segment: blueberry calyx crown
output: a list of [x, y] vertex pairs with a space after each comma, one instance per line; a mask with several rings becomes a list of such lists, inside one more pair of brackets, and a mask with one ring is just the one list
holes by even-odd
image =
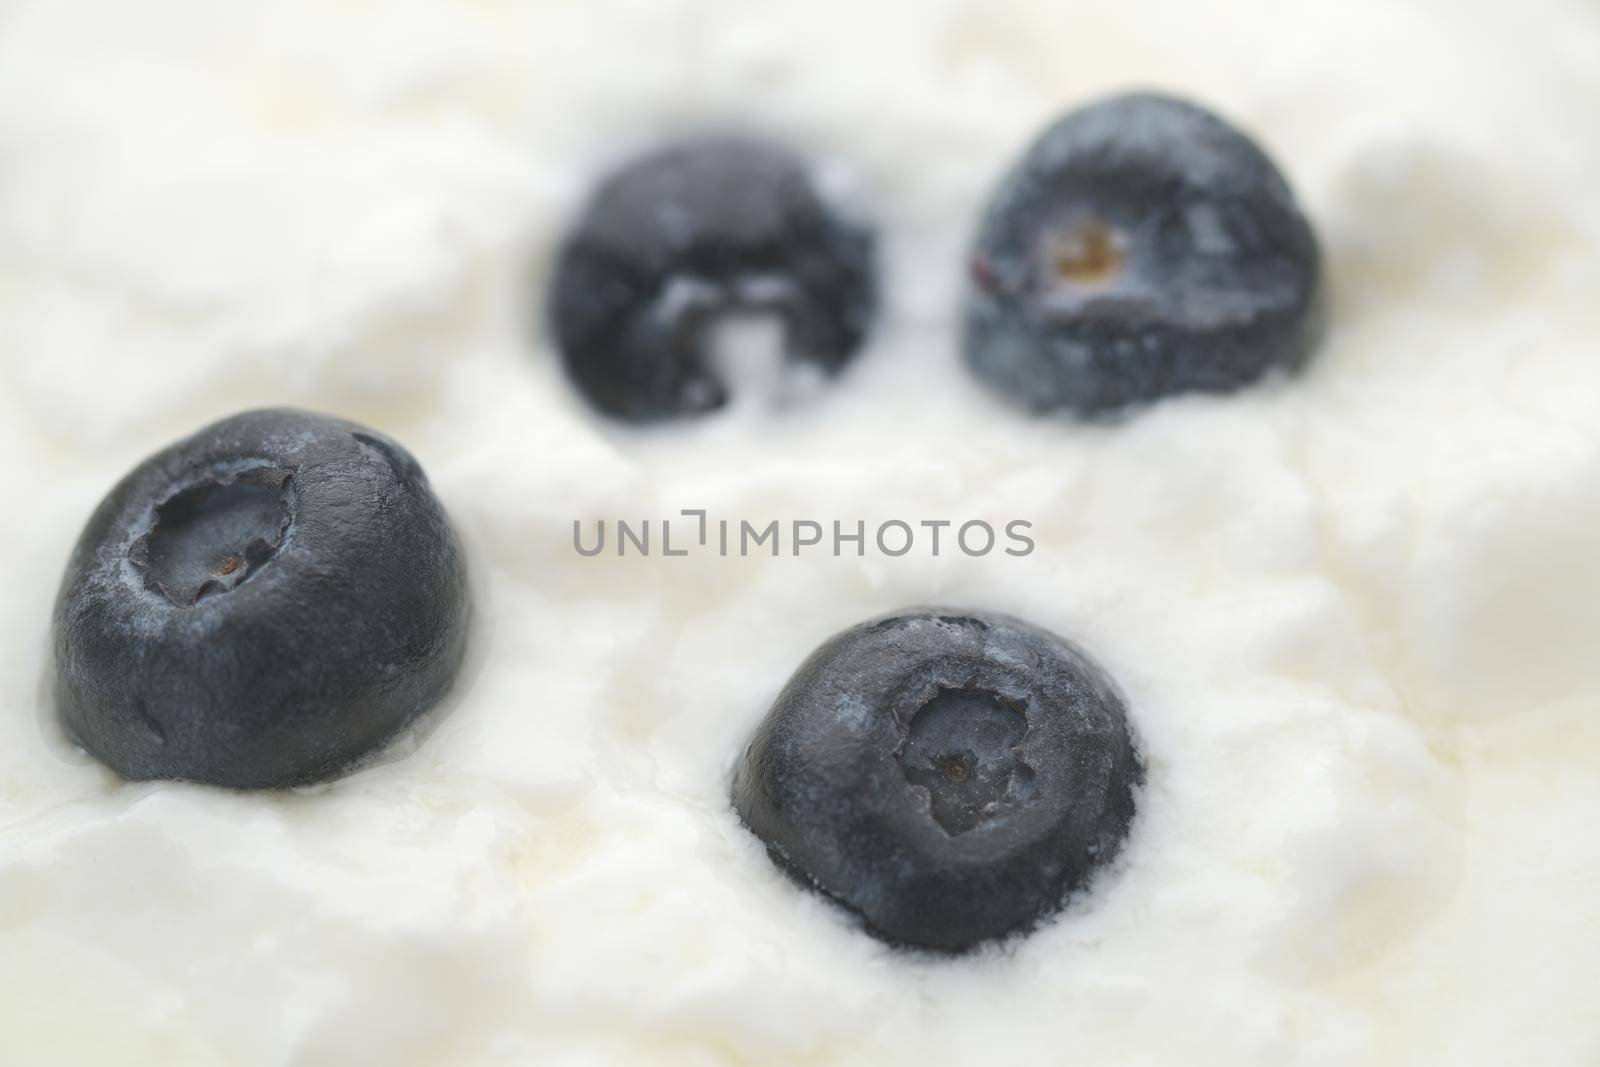
[[263, 464], [228, 474], [209, 476], [183, 487], [154, 508], [152, 526], [129, 547], [128, 558], [144, 575], [146, 587], [180, 607], [190, 607], [209, 595], [230, 591], [249, 578], [276, 553], [292, 523], [293, 475], [289, 470]]
[[1034, 772], [1019, 752], [1029, 728], [1026, 714], [1018, 705], [995, 693], [964, 689], [943, 689], [918, 710], [910, 722], [905, 741], [896, 756], [907, 781], [928, 791], [931, 816], [952, 836], [962, 834], [1023, 804], [1032, 795]]

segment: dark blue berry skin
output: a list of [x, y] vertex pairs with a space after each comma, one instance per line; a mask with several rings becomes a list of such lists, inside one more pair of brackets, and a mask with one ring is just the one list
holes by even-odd
[[705, 413], [724, 406], [729, 394], [707, 359], [710, 328], [732, 313], [776, 315], [784, 325], [786, 356], [835, 373], [853, 356], [867, 334], [876, 303], [872, 234], [837, 213], [817, 195], [802, 162], [780, 147], [749, 139], [721, 138], [678, 143], [642, 158], [603, 182], [559, 255], [547, 307], [569, 376], [599, 411], [626, 421], [646, 422]]
[[130, 780], [174, 778], [237, 788], [280, 788], [335, 778], [384, 745], [444, 696], [463, 658], [470, 609], [463, 554], [445, 513], [412, 455], [382, 434], [330, 416], [282, 409], [249, 411], [217, 422], [149, 457], [122, 479], [95, 510], [72, 553], [54, 611], [57, 711], [68, 732], [104, 763]]
[[1159, 95], [1133, 93], [1072, 111], [1043, 134], [1004, 180], [981, 222], [973, 250], [964, 329], [965, 357], [980, 378], [1017, 403], [1035, 410], [1097, 415], [1185, 392], [1227, 393], [1244, 387], [1272, 369], [1294, 370], [1308, 358], [1316, 340], [1320, 264], [1316, 236], [1276, 166], [1250, 139], [1214, 115], [1189, 103]]
[[1079, 649], [1059, 637], [1006, 616], [914, 609], [860, 625], [831, 638], [797, 670], [760, 726], [734, 773], [733, 800], [738, 813], [782, 868], [860, 916], [871, 933], [890, 942], [953, 953], [1032, 927], [1117, 853], [1129, 830], [1143, 773], [1122, 701], [1110, 679]]

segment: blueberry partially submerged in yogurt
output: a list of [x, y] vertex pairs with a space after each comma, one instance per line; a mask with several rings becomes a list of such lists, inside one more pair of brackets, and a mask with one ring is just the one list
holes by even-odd
[[988, 207], [973, 248], [964, 331], [965, 359], [981, 378], [1010, 399], [1033, 409], [1097, 414], [1184, 392], [1231, 392], [1275, 369], [1302, 365], [1314, 345], [1320, 268], [1316, 238], [1280, 171], [1254, 142], [1218, 117], [1190, 103], [1159, 95], [1134, 94], [1111, 98], [1070, 113], [1047, 130], [1009, 173]]
[[674, 144], [638, 160], [601, 183], [559, 256], [548, 300], [549, 314], [568, 374], [598, 410], [636, 423], [704, 413], [723, 407], [731, 393], [715, 357], [718, 329], [738, 319], [767, 319], [779, 326], [784, 359], [831, 374], [844, 366], [862, 343], [874, 314], [875, 294], [872, 234], [824, 201], [800, 160], [783, 148], [759, 140], [727, 137]]
[[240, 788], [280, 787], [333, 778], [385, 744], [441, 699], [462, 662], [469, 609], [463, 553], [443, 509], [411, 454], [382, 434], [333, 417], [292, 410], [259, 410], [221, 420], [147, 458], [118, 483], [93, 513], [70, 558], [54, 612], [57, 710], [68, 732], [109, 767], [132, 779], [177, 778]]
[[954, 952], [1021, 930], [1048, 915], [1116, 854], [1130, 827], [1143, 774], [1122, 701], [1109, 677], [1076, 646], [1050, 633], [1003, 615], [922, 610], [900, 613], [854, 627], [830, 639], [799, 667], [760, 726], [734, 772], [734, 807], [782, 868], [859, 915], [873, 934], [892, 942]]

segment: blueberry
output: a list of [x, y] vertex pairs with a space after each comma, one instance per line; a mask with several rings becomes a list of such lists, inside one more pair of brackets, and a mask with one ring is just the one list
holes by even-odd
[[1214, 115], [1190, 103], [1149, 93], [1114, 97], [1070, 113], [1046, 131], [1007, 176], [989, 206], [974, 243], [964, 331], [965, 356], [978, 375], [1001, 393], [1029, 408], [1101, 414], [1180, 392], [1234, 392], [1274, 368], [1296, 369], [1314, 345], [1320, 267], [1316, 237], [1275, 165], [1249, 138]]
[[296, 410], [259, 410], [221, 420], [145, 459], [116, 485], [92, 514], [70, 558], [54, 612], [57, 709], [68, 732], [109, 767], [132, 779], [177, 778], [237, 788], [278, 788], [335, 777], [390, 740], [443, 696], [462, 661], [469, 608], [463, 553], [417, 461], [393, 440], [351, 422]]
[[831, 638], [797, 670], [760, 726], [734, 773], [734, 807], [781, 868], [860, 915], [870, 933], [892, 942], [954, 952], [1032, 926], [1113, 857], [1128, 833], [1142, 772], [1121, 699], [1111, 681], [1079, 648], [1054, 635], [1004, 615], [915, 610], [864, 623]]
[[549, 311], [568, 374], [599, 411], [639, 423], [707, 412], [723, 406], [730, 396], [710, 357], [714, 328], [734, 316], [770, 316], [782, 324], [786, 357], [830, 373], [838, 371], [860, 346], [871, 322], [875, 301], [872, 235], [823, 202], [800, 160], [778, 146], [747, 139], [721, 138], [678, 143], [642, 158], [602, 183], [560, 254], [549, 298]]

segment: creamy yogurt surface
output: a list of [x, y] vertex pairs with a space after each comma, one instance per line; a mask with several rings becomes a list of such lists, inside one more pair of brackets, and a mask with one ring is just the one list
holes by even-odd
[[[1600, 503], [1600, 9], [1582, 0], [1269, 3], [736, 2], [135, 4], [11, 1], [0, 6], [0, 468], [6, 521], [0, 651], [0, 1063], [266, 1067], [638, 1063], [1595, 1064], [1600, 1056]], [[270, 403], [324, 409], [388, 431], [418, 455], [467, 544], [477, 593], [473, 661], [434, 728], [364, 772], [317, 789], [259, 795], [118, 779], [64, 740], [50, 711], [49, 613], [69, 548], [95, 502], [138, 458], [216, 417]], [[1033, 936], [951, 961], [890, 950], [777, 872], [727, 801], [731, 765], [792, 669], [827, 635], [877, 613], [925, 602], [1011, 612], [1081, 642], [1127, 694], [1149, 773], [1131, 838], [1116, 866]], [[1070, 106], [1128, 87], [1157, 87], [1210, 105], [1261, 140], [1289, 176], [1325, 247], [1330, 303], [1328, 334], [1305, 374], [1229, 396], [1178, 399], [1111, 426], [1027, 418], [988, 395], [960, 366], [957, 329], [964, 248], [991, 186], [1041, 126]], [[596, 177], [640, 146], [699, 127], [747, 129], [795, 144], [880, 233], [884, 304], [872, 339], [842, 379], [777, 407], [756, 387], [717, 418], [638, 432], [601, 421], [566, 383], [536, 312], [556, 246]], [[688, 507], [733, 521], [1029, 520], [1032, 554], [907, 553], [581, 557], [571, 524], [669, 518]], [[730, 339], [758, 362], [759, 329]]]

